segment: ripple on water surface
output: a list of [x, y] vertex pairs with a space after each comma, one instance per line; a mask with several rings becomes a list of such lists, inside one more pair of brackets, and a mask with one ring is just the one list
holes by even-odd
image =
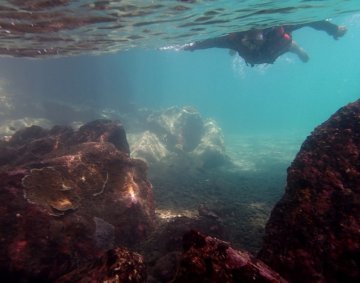
[[350, 1], [302, 1], [298, 0], [286, 1], [254, 1], [250, 0], [236, 1], [221, 0], [215, 1], [186, 0], [170, 1], [125, 0], [121, 1], [57, 0], [53, 1], [7, 0], [0, 3], [0, 55], [36, 57], [74, 55], [84, 53], [98, 53], [115, 52], [136, 47], [149, 48], [159, 48], [163, 46], [178, 45], [231, 32], [278, 25], [284, 23], [295, 23], [315, 21], [348, 13], [360, 11], [360, 2], [356, 0]]

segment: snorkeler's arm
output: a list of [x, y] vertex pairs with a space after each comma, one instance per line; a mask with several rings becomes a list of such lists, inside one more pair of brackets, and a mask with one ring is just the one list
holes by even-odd
[[345, 26], [339, 26], [335, 24], [334, 24], [327, 20], [323, 20], [323, 21], [314, 22], [307, 25], [310, 27], [315, 28], [313, 29], [324, 31], [330, 35], [334, 37], [334, 39], [337, 39], [342, 36], [346, 33], [347, 29]]
[[291, 52], [297, 55], [301, 60], [301, 61], [306, 62], [309, 60], [309, 57], [305, 50], [301, 47], [294, 41], [293, 40], [289, 49], [289, 52]]
[[339, 26], [333, 23], [328, 20], [321, 20], [323, 21], [318, 21], [304, 24], [296, 25], [289, 25], [284, 27], [287, 32], [291, 32], [295, 30], [299, 29], [303, 27], [310, 27], [317, 30], [324, 31], [331, 36], [333, 36], [335, 40], [342, 36], [346, 33], [347, 29], [345, 26]]
[[231, 49], [231, 40], [230, 42], [228, 36], [223, 36], [216, 38], [208, 39], [201, 41], [194, 42], [187, 45], [182, 49], [185, 50], [190, 50], [190, 51], [202, 49], [215, 48], [226, 48]]

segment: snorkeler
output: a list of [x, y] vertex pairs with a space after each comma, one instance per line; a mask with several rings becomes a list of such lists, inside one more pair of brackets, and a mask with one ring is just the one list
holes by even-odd
[[337, 39], [345, 34], [347, 30], [345, 26], [338, 26], [326, 20], [313, 23], [294, 25], [287, 25], [269, 28], [261, 30], [253, 30], [242, 32], [236, 32], [223, 36], [196, 42], [187, 45], [182, 49], [192, 51], [194, 50], [212, 48], [226, 48], [237, 52], [244, 59], [246, 63], [251, 65], [267, 63], [272, 64], [281, 55], [287, 52], [291, 52], [297, 55], [303, 62], [307, 62], [309, 58], [308, 54], [292, 39], [292, 32], [303, 27], [311, 27], [317, 30], [321, 30], [326, 32], [330, 35]]

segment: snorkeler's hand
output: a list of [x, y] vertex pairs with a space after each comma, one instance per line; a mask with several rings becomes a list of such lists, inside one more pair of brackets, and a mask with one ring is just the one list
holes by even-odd
[[309, 59], [310, 59], [308, 54], [304, 51], [305, 50], [301, 48], [297, 54], [301, 61], [305, 63], [309, 61]]
[[336, 40], [340, 37], [344, 36], [347, 31], [347, 30], [346, 26], [338, 26], [336, 32], [333, 36], [335, 40]]

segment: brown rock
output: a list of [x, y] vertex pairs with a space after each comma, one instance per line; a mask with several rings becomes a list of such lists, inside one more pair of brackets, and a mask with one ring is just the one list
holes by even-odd
[[152, 188], [146, 177], [146, 165], [142, 161], [130, 159], [125, 133], [120, 123], [104, 120], [100, 120], [85, 125], [76, 132], [68, 128], [58, 127], [49, 130], [33, 127], [20, 131], [8, 142], [2, 142], [0, 151], [9, 161], [0, 167], [0, 254], [0, 278], [7, 278], [8, 282], [50, 281], [71, 270], [79, 264], [96, 258], [106, 250], [121, 245], [134, 246], [146, 237], [154, 226], [154, 212]]
[[172, 282], [181, 283], [219, 282], [223, 283], [238, 282], [287, 282], [262, 262], [251, 257], [249, 253], [233, 249], [228, 243], [219, 240], [194, 231], [191, 231], [184, 235], [184, 252], [181, 258], [181, 262], [175, 277]]
[[110, 250], [94, 262], [80, 267], [56, 280], [55, 283], [77, 283], [100, 282], [115, 283], [119, 282], [124, 283], [146, 283], [146, 268], [140, 255], [122, 248], [118, 248], [116, 249]]
[[264, 245], [259, 255], [260, 258], [292, 282], [360, 282], [360, 161], [360, 101], [345, 106], [337, 112], [327, 121], [315, 129], [302, 146], [300, 151], [288, 171], [288, 177], [285, 195], [273, 210], [266, 228], [266, 235]]

